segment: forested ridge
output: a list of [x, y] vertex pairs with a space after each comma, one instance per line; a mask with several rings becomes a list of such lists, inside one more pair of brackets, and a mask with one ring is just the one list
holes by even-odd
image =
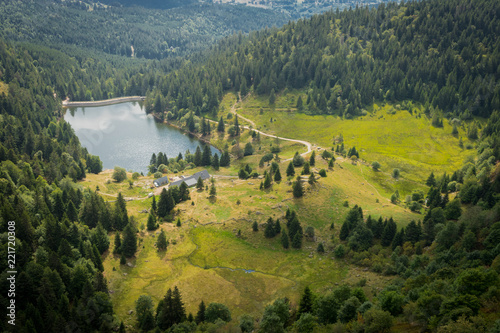
[[[474, 115], [486, 117], [500, 107], [499, 66], [499, 8], [493, 0], [475, 1], [454, 0], [441, 2], [437, 1], [410, 2], [402, 5], [382, 4], [375, 9], [362, 8], [314, 16], [310, 19], [289, 23], [281, 29], [270, 29], [253, 33], [247, 38], [240, 38], [219, 44], [204, 66], [189, 66], [167, 76], [152, 95], [159, 94], [167, 99], [160, 108], [190, 109], [203, 112], [213, 112], [223, 92], [232, 89], [245, 95], [250, 91], [259, 94], [268, 94], [288, 88], [306, 88], [308, 97], [304, 104], [307, 111], [316, 114], [335, 114], [349, 118], [361, 114], [364, 108], [379, 100], [394, 102], [409, 100], [423, 104], [429, 113], [469, 119]], [[209, 99], [205, 104], [203, 98]]]
[[[268, 305], [258, 323], [258, 332], [313, 331], [387, 332], [392, 328], [444, 332], [498, 332], [500, 307], [500, 163], [500, 86], [499, 4], [492, 0], [448, 0], [415, 2], [320, 15], [286, 25], [283, 29], [272, 29], [223, 39], [215, 48], [191, 62], [183, 60], [122, 62], [120, 58], [103, 56], [102, 50], [89, 54], [75, 47], [69, 54], [34, 44], [0, 40], [0, 220], [1, 256], [7, 259], [9, 221], [15, 221], [16, 243], [16, 328], [0, 320], [0, 330], [40, 332], [84, 331], [95, 332], [126, 331], [113, 312], [101, 257], [108, 249], [124, 257], [133, 257], [137, 249], [137, 222], [127, 212], [126, 202], [120, 193], [115, 204], [106, 203], [99, 194], [76, 183], [88, 174], [102, 171], [100, 160], [83, 149], [70, 126], [61, 117], [61, 98], [88, 100], [147, 93], [148, 109], [163, 117], [188, 120], [186, 125], [196, 132], [192, 114], [216, 116], [224, 91], [260, 94], [277, 93], [287, 88], [307, 89], [308, 98], [298, 110], [314, 114], [334, 114], [347, 118], [357, 116], [374, 101], [421, 103], [431, 116], [467, 119], [477, 115], [485, 118], [476, 147], [477, 155], [452, 175], [432, 174], [427, 181], [429, 193], [416, 192], [408, 199], [426, 208], [421, 220], [399, 229], [391, 217], [376, 220], [364, 215], [362, 207], [352, 207], [342, 226], [330, 226], [341, 230], [333, 255], [350, 263], [395, 279], [369, 301], [360, 287], [338, 286], [331, 293], [316, 295], [307, 287], [297, 308], [285, 298]], [[231, 319], [230, 309], [219, 303], [201, 304], [196, 316], [186, 314], [180, 291], [175, 286], [154, 309], [151, 298], [141, 296], [137, 302], [137, 328], [190, 332], [220, 328]], [[189, 192], [185, 188], [161, 194], [157, 208], [167, 216], [177, 202], [188, 200]], [[240, 331], [253, 331], [255, 322], [253, 317], [238, 317]], [[286, 230], [271, 219], [265, 234], [269, 239]], [[7, 261], [1, 260], [1, 290], [9, 290]], [[288, 234], [299, 213], [286, 212]], [[115, 232], [115, 249], [109, 249], [109, 232]], [[6, 309], [9, 301], [4, 292], [0, 295], [0, 304]], [[301, 248], [295, 235], [291, 247]], [[150, 217], [154, 229], [156, 215]]]
[[87, 49], [115, 55], [152, 59], [159, 59], [176, 56], [186, 56], [194, 52], [200, 51], [211, 45], [221, 38], [239, 31], [246, 33], [266, 26], [281, 25], [288, 19], [285, 15], [268, 10], [239, 6], [196, 4], [168, 9], [150, 9], [138, 6], [134, 7], [107, 6], [95, 1], [14, 0], [2, 0], [0, 4], [0, 35], [8, 39], [19, 41], [27, 41], [62, 49], [68, 45], [74, 45]]

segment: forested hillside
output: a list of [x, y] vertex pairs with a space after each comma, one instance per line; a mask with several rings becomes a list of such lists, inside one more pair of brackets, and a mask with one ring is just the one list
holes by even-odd
[[21, 0], [1, 0], [0, 5], [0, 35], [8, 39], [19, 41], [26, 41], [46, 45], [60, 49], [73, 45], [87, 49], [104, 52], [109, 54], [151, 59], [158, 59], [174, 56], [185, 56], [204, 49], [223, 37], [241, 31], [245, 33], [268, 26], [280, 26], [289, 19], [286, 15], [263, 9], [240, 6], [195, 4], [178, 8], [164, 9], [152, 9], [141, 7], [115, 7], [92, 1], [69, 1], [39, 0], [35, 1]]
[[[307, 88], [308, 100], [302, 101], [306, 111], [316, 114], [335, 114], [348, 118], [362, 114], [363, 108], [378, 100], [385, 100], [392, 103], [410, 100], [425, 105], [427, 114], [468, 119], [475, 116], [488, 117], [493, 110], [500, 108], [499, 63], [499, 8], [493, 1], [443, 1], [412, 2], [406, 5], [382, 4], [375, 9], [364, 8], [335, 13], [331, 12], [285, 25], [282, 29], [270, 29], [252, 34], [245, 40], [240, 39], [220, 44], [204, 66], [190, 66], [172, 74], [162, 81], [156, 92], [167, 98], [169, 105], [177, 110], [189, 108], [202, 111], [213, 111], [223, 91], [233, 89], [246, 95], [250, 90], [257, 94], [268, 94], [288, 88]], [[207, 110], [201, 101], [205, 96], [209, 101]]]
[[[386, 332], [392, 331], [471, 332], [500, 332], [500, 126], [500, 7], [495, 0], [431, 0], [328, 13], [263, 31], [224, 38], [215, 47], [191, 60], [122, 60], [134, 38], [117, 33], [140, 30], [138, 21], [126, 23], [119, 16], [132, 18], [145, 9], [91, 7], [88, 2], [70, 2], [53, 7], [54, 1], [0, 1], [1, 32], [0, 47], [0, 231], [1, 305], [5, 310], [15, 299], [15, 328], [2, 319], [0, 330], [20, 332], [111, 331], [226, 332]], [[344, 155], [324, 150], [321, 160], [312, 152], [305, 161], [297, 152], [286, 171], [273, 155], [281, 151], [278, 140], [266, 144], [271, 151], [259, 166], [246, 164], [239, 172], [244, 181], [232, 179], [226, 189], [197, 182], [196, 207], [185, 184], [161, 194], [157, 204], [153, 195], [148, 201], [146, 235], [120, 192], [113, 203], [106, 202], [96, 187], [85, 189], [82, 181], [88, 174], [102, 172], [101, 161], [86, 151], [62, 116], [61, 99], [87, 100], [147, 94], [147, 110], [187, 126], [190, 132], [209, 133], [214, 129], [203, 116], [220, 120], [216, 134], [236, 142], [244, 135], [251, 142], [261, 145], [260, 133], [241, 129], [235, 116], [226, 132], [220, 104], [225, 92], [272, 96], [286, 89], [306, 91], [307, 99], [297, 101], [296, 110], [314, 115], [332, 114], [345, 119], [358, 117], [375, 102], [420, 106], [437, 127], [443, 121], [478, 119], [474, 144], [477, 154], [452, 174], [431, 174], [427, 181], [428, 194], [416, 190], [407, 200], [421, 211], [421, 220], [402, 225], [392, 218], [372, 218], [363, 203], [348, 209], [348, 200], [342, 204], [348, 212], [340, 225], [324, 221], [307, 221], [299, 210], [285, 209], [305, 197], [317, 195], [324, 184], [315, 187], [314, 164], [326, 167], [317, 173], [331, 180], [341, 167], [334, 159], [346, 159], [345, 168], [358, 169]], [[309, 273], [305, 279], [328, 273], [326, 263], [373, 274], [380, 288], [361, 278], [356, 285], [330, 285], [316, 292], [314, 284], [300, 291], [293, 282], [289, 289], [302, 296], [295, 305], [287, 294], [262, 307], [257, 319], [246, 314], [234, 319], [226, 305], [214, 302], [205, 307], [200, 295], [197, 315], [188, 314], [179, 289], [173, 286], [156, 305], [148, 295], [139, 296], [127, 329], [117, 316], [108, 288], [103, 260], [114, 260], [108, 273], [123, 276], [115, 267], [116, 255], [123, 266], [143, 249], [165, 266], [164, 251], [170, 251], [186, 262], [177, 270], [204, 271], [208, 277], [211, 261], [228, 276], [234, 271], [216, 253], [224, 253], [239, 263], [241, 255], [260, 258], [268, 267], [276, 257], [307, 264], [294, 271], [285, 266], [289, 274]], [[269, 218], [263, 226], [254, 221], [250, 230], [226, 230], [221, 234], [205, 225], [182, 230], [194, 243], [168, 244], [163, 230], [155, 236], [155, 230], [175, 216], [177, 224], [167, 223], [172, 235], [188, 221], [185, 211], [198, 209], [205, 219], [209, 208], [223, 191], [241, 191], [234, 207], [243, 206], [245, 219], [232, 221], [247, 228], [255, 204], [263, 204], [268, 193], [279, 197], [279, 219]], [[155, 25], [182, 12], [159, 12], [136, 38], [136, 56], [156, 58], [169, 55], [170, 47], [193, 51], [207, 45], [203, 39], [214, 31], [205, 28], [176, 40], [178, 31]], [[257, 276], [255, 291], [243, 284], [244, 292], [264, 294], [260, 289], [270, 288], [272, 274], [239, 270], [245, 282]], [[220, 14], [218, 6], [184, 7], [193, 20]], [[210, 150], [171, 159], [173, 164], [198, 159], [199, 165], [210, 169]], [[154, 171], [164, 168], [169, 161], [163, 152], [150, 160]], [[261, 189], [253, 189], [246, 178], [264, 171]], [[249, 25], [250, 19], [238, 19], [239, 7], [233, 7], [231, 23]], [[15, 297], [9, 296], [10, 278], [12, 269], [16, 271]], [[226, 150], [211, 172], [229, 163], [229, 154]], [[89, 27], [104, 20], [110, 24], [102, 33]], [[226, 296], [229, 278], [215, 288], [217, 293]], [[250, 143], [237, 157], [252, 156], [254, 148]], [[74, 28], [59, 20], [63, 15], [76, 19]], [[323, 238], [315, 250], [301, 246], [314, 244], [317, 235]], [[205, 254], [194, 240], [217, 252]], [[205, 284], [189, 276], [184, 285]], [[308, 183], [294, 177], [302, 171]], [[70, 51], [52, 49], [71, 44]], [[228, 33], [231, 28], [208, 40], [214, 40]], [[8, 255], [15, 252], [15, 262], [7, 261]], [[345, 199], [334, 197], [329, 206]], [[321, 257], [311, 265], [315, 253]], [[116, 169], [126, 178], [125, 170]]]

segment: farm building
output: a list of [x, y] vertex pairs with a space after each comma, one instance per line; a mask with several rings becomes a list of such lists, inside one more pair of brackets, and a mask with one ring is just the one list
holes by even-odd
[[210, 176], [207, 170], [203, 170], [201, 171], [196, 173], [192, 175], [187, 177], [181, 176], [181, 179], [174, 181], [169, 185], [172, 186], [179, 186], [184, 182], [190, 187], [195, 186], [199, 177], [200, 179], [205, 180], [210, 178]]
[[167, 176], [165, 176], [154, 180], [153, 183], [155, 187], [163, 186], [164, 185], [168, 184], [169, 180]]

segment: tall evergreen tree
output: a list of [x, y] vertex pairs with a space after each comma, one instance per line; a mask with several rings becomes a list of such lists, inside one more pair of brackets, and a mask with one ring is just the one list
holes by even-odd
[[117, 231], [115, 234], [114, 247], [113, 253], [120, 254], [121, 252], [121, 241], [120, 232]]
[[168, 194], [166, 189], [164, 187], [160, 195], [160, 200], [159, 200], [157, 212], [159, 217], [164, 217], [167, 215], [168, 211], [168, 202], [167, 204], [168, 198]]
[[150, 212], [148, 216], [147, 225], [147, 229], [148, 231], [152, 231], [156, 229], [157, 228], [156, 219], [156, 215], [152, 212]]
[[134, 229], [129, 222], [125, 228], [124, 228], [123, 232], [122, 251], [122, 252], [126, 257], [130, 257], [134, 256], [136, 251], [137, 251], [137, 238], [136, 233]]
[[199, 324], [205, 321], [205, 315], [206, 307], [203, 301], [204, 300], [202, 300], [199, 305], [198, 311], [195, 318], [195, 322], [198, 324]]
[[281, 239], [281, 243], [283, 247], [283, 248], [288, 249], [289, 247], [289, 238], [286, 232], [284, 230], [282, 233]]
[[225, 131], [225, 126], [222, 116], [221, 116], [217, 127], [217, 131], [221, 133], [224, 133]]
[[309, 286], [306, 286], [306, 287], [302, 296], [299, 305], [298, 314], [299, 318], [302, 314], [307, 313], [313, 313], [313, 308], [314, 298]]
[[205, 145], [203, 150], [201, 164], [203, 166], [209, 166], [211, 165], [211, 161], [212, 159], [210, 147], [209, 145]]
[[295, 198], [299, 198], [303, 196], [303, 188], [301, 182], [300, 175], [294, 183], [293, 188], [293, 195]]
[[166, 250], [168, 245], [168, 240], [167, 242], [164, 230], [161, 230], [160, 234], [158, 236], [156, 245], [158, 250], [161, 251], [162, 251]]
[[219, 158], [217, 153], [215, 153], [212, 159], [212, 161], [211, 166], [212, 166], [214, 170], [218, 171], [220, 166]]
[[294, 176], [295, 174], [295, 172], [294, 167], [292, 162], [290, 162], [288, 166], [286, 171], [286, 175], [290, 177], [290, 176]]

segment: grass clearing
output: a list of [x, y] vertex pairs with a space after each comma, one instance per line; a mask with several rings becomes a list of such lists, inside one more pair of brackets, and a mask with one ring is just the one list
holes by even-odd
[[[417, 111], [412, 114], [405, 110], [396, 110], [390, 105], [373, 105], [368, 115], [350, 120], [345, 120], [336, 116], [320, 115], [314, 116], [296, 112], [294, 109], [297, 97], [300, 93], [295, 91], [285, 94], [279, 94], [274, 108], [269, 106], [266, 96], [251, 96], [239, 103], [237, 112], [254, 121], [259, 129], [269, 133], [289, 138], [306, 140], [323, 147], [330, 147], [334, 145], [333, 140], [338, 134], [343, 134], [345, 146], [350, 147], [355, 146], [360, 153], [361, 158], [370, 162], [377, 161], [382, 164], [382, 171], [391, 172], [393, 168], [399, 168], [404, 178], [419, 182], [423, 180], [433, 171], [446, 171], [450, 173], [459, 168], [466, 157], [473, 154], [473, 150], [464, 150], [459, 147], [459, 136], [467, 143], [465, 128], [459, 128], [459, 133], [457, 137], [451, 135], [452, 127], [445, 119], [443, 128], [435, 128], [423, 113]], [[265, 112], [259, 112], [262, 107]]]

